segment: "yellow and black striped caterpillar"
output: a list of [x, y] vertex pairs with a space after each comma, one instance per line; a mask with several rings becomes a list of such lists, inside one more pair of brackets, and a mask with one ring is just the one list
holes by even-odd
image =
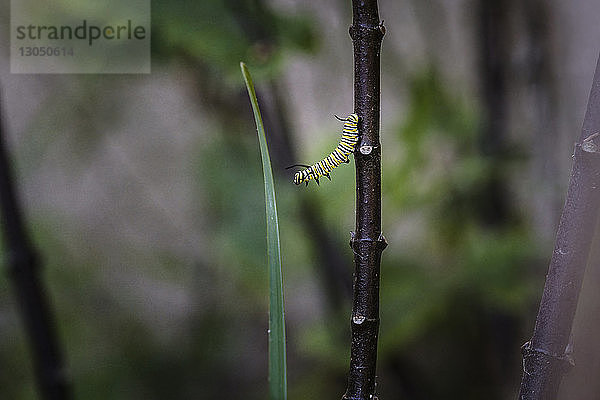
[[319, 178], [324, 176], [331, 180], [329, 173], [342, 163], [349, 163], [349, 155], [353, 153], [359, 138], [358, 129], [358, 118], [357, 114], [350, 114], [345, 120], [335, 116], [341, 121], [345, 122], [339, 144], [327, 157], [311, 166], [298, 164], [288, 167], [289, 168], [297, 166], [305, 167], [305, 169], [296, 173], [294, 177], [294, 184], [299, 185], [305, 182], [307, 187], [309, 182], [313, 178], [319, 185]]

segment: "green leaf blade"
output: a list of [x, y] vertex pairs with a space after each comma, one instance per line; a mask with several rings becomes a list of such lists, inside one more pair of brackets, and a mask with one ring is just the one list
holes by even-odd
[[240, 66], [248, 92], [254, 115], [260, 147], [263, 170], [265, 189], [266, 219], [267, 233], [267, 249], [269, 273], [269, 305], [269, 400], [287, 400], [285, 329], [282, 269], [279, 232], [274, 183], [269, 153], [263, 124], [253, 83], [248, 69], [242, 61]]

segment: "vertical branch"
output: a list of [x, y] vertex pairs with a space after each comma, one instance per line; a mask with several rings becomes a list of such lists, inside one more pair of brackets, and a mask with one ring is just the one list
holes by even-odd
[[386, 245], [381, 229], [381, 148], [379, 140], [380, 88], [380, 49], [385, 30], [379, 19], [377, 0], [353, 0], [353, 21], [350, 31], [354, 49], [354, 108], [359, 117], [359, 127], [360, 137], [359, 150], [355, 152], [357, 190], [356, 207], [356, 230], [352, 235], [350, 244], [354, 252], [355, 263], [353, 305], [351, 323], [352, 336], [350, 368], [347, 389], [343, 399], [363, 400], [375, 398], [375, 382], [379, 317], [379, 274], [381, 253]]
[[37, 255], [27, 235], [12, 178], [4, 134], [4, 120], [0, 103], [0, 215], [1, 215], [10, 276], [13, 282], [32, 350], [34, 361], [34, 369], [40, 396], [46, 400], [61, 400], [71, 398], [63, 367], [63, 362], [54, 328], [47, 297], [42, 283], [38, 275], [40, 266]]
[[564, 371], [571, 363], [567, 349], [572, 325], [598, 215], [600, 200], [600, 156], [598, 131], [600, 131], [600, 58], [596, 70], [580, 139], [575, 146], [573, 166], [566, 200], [560, 220], [556, 240], [536, 321], [533, 336], [523, 347], [523, 375], [519, 398], [523, 400], [555, 400]]

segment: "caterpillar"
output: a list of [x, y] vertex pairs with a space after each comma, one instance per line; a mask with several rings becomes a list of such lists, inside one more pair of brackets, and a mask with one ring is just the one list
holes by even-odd
[[306, 168], [300, 171], [295, 174], [293, 182], [297, 185], [304, 183], [308, 186], [309, 180], [314, 179], [319, 185], [319, 178], [324, 176], [331, 180], [330, 176], [330, 172], [342, 163], [349, 163], [349, 155], [353, 153], [359, 138], [358, 131], [358, 114], [350, 114], [346, 119], [342, 119], [336, 116], [338, 120], [345, 122], [340, 141], [337, 146], [326, 158], [310, 166], [306, 165], [298, 164], [288, 167], [287, 169], [298, 166]]

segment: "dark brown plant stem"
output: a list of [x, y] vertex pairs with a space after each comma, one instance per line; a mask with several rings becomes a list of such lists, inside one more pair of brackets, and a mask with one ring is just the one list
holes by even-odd
[[13, 282], [32, 350], [34, 370], [40, 397], [47, 400], [61, 400], [71, 398], [69, 387], [63, 365], [63, 359], [59, 348], [48, 301], [42, 282], [39, 277], [40, 266], [38, 257], [27, 235], [21, 211], [12, 179], [11, 167], [5, 142], [4, 121], [2, 113], [2, 104], [0, 104], [0, 212], [2, 223], [10, 276]]
[[363, 400], [374, 399], [379, 318], [379, 276], [381, 252], [387, 246], [381, 230], [381, 147], [379, 139], [380, 89], [380, 49], [385, 30], [379, 19], [377, 0], [353, 0], [353, 21], [350, 32], [354, 48], [354, 109], [359, 118], [360, 141], [355, 154], [357, 192], [356, 205], [356, 231], [352, 234], [350, 244], [354, 253], [355, 266], [353, 290], [353, 305], [351, 323], [352, 338], [350, 367], [347, 390], [342, 399]]
[[566, 200], [560, 220], [554, 249], [549, 268], [533, 335], [530, 341], [523, 346], [523, 375], [519, 398], [523, 400], [555, 400], [564, 371], [572, 364], [567, 347], [591, 244], [594, 234], [600, 203], [600, 154], [598, 149], [600, 125], [600, 59], [597, 65], [581, 136], [575, 147], [573, 166]]

